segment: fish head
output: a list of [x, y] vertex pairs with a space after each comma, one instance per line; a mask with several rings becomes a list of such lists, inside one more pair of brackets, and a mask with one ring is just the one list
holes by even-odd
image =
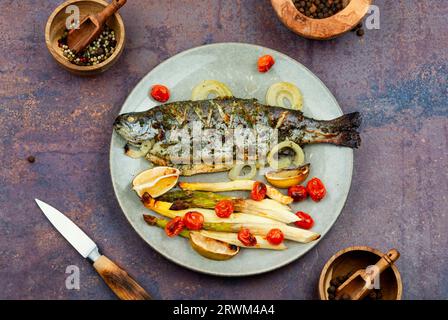
[[141, 113], [127, 113], [118, 116], [115, 121], [113, 126], [116, 132], [121, 136], [128, 142], [132, 144], [140, 144], [146, 141], [153, 139], [158, 132], [152, 127], [152, 122], [150, 118], [146, 116]]

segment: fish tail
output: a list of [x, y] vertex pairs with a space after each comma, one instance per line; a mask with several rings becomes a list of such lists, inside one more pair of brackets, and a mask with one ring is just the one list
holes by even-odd
[[361, 116], [359, 112], [355, 112], [347, 114], [346, 114], [339, 117], [335, 119], [328, 121], [326, 121], [334, 131], [352, 131], [359, 127], [361, 125], [362, 121], [362, 120]]
[[361, 142], [360, 134], [356, 131], [355, 130], [352, 130], [348, 131], [343, 131], [337, 135], [332, 139], [331, 143], [342, 146], [344, 146], [352, 148], [357, 148], [360, 146]]
[[334, 142], [333, 143], [338, 145], [343, 146], [354, 148], [358, 148], [360, 146], [361, 142], [360, 134], [357, 130], [360, 126], [362, 122], [361, 116], [359, 112], [355, 112], [343, 115], [333, 120], [330, 120], [329, 123], [332, 131], [338, 133], [334, 138]]
[[306, 133], [302, 139], [302, 144], [307, 144], [326, 143], [354, 148], [358, 148], [361, 143], [361, 138], [359, 133], [357, 130], [361, 124], [362, 120], [359, 112], [348, 113], [335, 119], [322, 121], [310, 119], [307, 125]]

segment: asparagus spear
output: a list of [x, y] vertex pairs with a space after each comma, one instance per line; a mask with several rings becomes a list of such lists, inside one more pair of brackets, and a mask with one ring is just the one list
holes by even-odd
[[[316, 240], [320, 238], [320, 234], [311, 231], [285, 225], [271, 220], [273, 223], [267, 223], [263, 220], [251, 219], [246, 217], [251, 215], [242, 215], [235, 217], [236, 213], [231, 217], [223, 220], [212, 213], [211, 214], [205, 209], [193, 209], [204, 215], [204, 219], [205, 221], [203, 227], [206, 230], [221, 232], [237, 232], [242, 228], [248, 228], [254, 234], [262, 236], [266, 236], [269, 230], [276, 228], [282, 231], [286, 239], [302, 243], [307, 243]], [[144, 205], [152, 210], [167, 217], [173, 218], [176, 216], [182, 216], [190, 210], [180, 210], [174, 211], [169, 209], [170, 203], [159, 201], [153, 199], [153, 204]]]
[[232, 201], [234, 206], [235, 212], [239, 212], [251, 214], [268, 218], [285, 223], [292, 223], [300, 220], [290, 209], [287, 205], [284, 205], [270, 199], [265, 199], [261, 201], [256, 201], [248, 199], [244, 199], [221, 195], [211, 192], [207, 192], [184, 190], [178, 190], [169, 192], [156, 199], [161, 201], [172, 202], [170, 209], [173, 210], [180, 210], [190, 208], [197, 208], [214, 209], [216, 203], [224, 199]]
[[277, 245], [274, 245], [270, 243], [263, 237], [255, 235], [257, 241], [256, 245], [252, 246], [244, 246], [238, 238], [238, 233], [217, 232], [211, 231], [201, 230], [200, 233], [204, 236], [210, 238], [228, 243], [246, 248], [260, 249], [283, 250], [287, 249], [283, 242]]
[[197, 208], [213, 209], [218, 201], [225, 200], [232, 200], [234, 207], [238, 199], [227, 196], [221, 195], [211, 192], [205, 192], [185, 190], [172, 190], [157, 198], [157, 200], [168, 202], [172, 202], [171, 210], [179, 210], [198, 207]]
[[[206, 237], [217, 240], [232, 244], [236, 246], [245, 247], [238, 239], [237, 233], [229, 231], [231, 230], [225, 226], [219, 226], [219, 224], [214, 227], [214, 231], [208, 231], [204, 230], [196, 231]], [[264, 249], [283, 250], [287, 247], [283, 244], [277, 245], [273, 245], [268, 242], [263, 237], [259, 236], [255, 236], [257, 239], [257, 245], [252, 247], [248, 247], [246, 248]], [[162, 219], [149, 215], [143, 215], [144, 219], [149, 225], [164, 228], [168, 222], [168, 220]], [[186, 238], [190, 238], [190, 231], [184, 229], [179, 235]]]
[[[255, 181], [251, 180], [237, 180], [228, 182], [207, 183], [203, 183], [195, 182], [197, 183], [179, 182], [178, 186], [182, 189], [187, 190], [206, 191], [219, 192], [241, 190], [252, 190]], [[272, 199], [286, 205], [292, 203], [293, 199], [291, 197], [284, 195], [276, 189], [266, 184], [267, 188], [267, 196]]]
[[[163, 229], [165, 228], [169, 221], [165, 219], [158, 218], [154, 216], [144, 214], [143, 217], [145, 221], [148, 225], [155, 226], [156, 226]], [[190, 234], [189, 230], [184, 229], [178, 234], [181, 236], [188, 239], [189, 237], [190, 239]]]
[[273, 227], [286, 224], [267, 218], [250, 214], [240, 213], [236, 213], [232, 214], [229, 218], [220, 218], [215, 214], [214, 210], [198, 208], [194, 208], [181, 210], [171, 210], [172, 203], [160, 201], [151, 197], [148, 193], [145, 193], [142, 198], [142, 201], [145, 206], [146, 207], [164, 216], [169, 218], [173, 218], [177, 216], [183, 217], [186, 212], [192, 211], [196, 211], [202, 214], [204, 217], [205, 222], [216, 223], [222, 222], [237, 223], [257, 223], [269, 225]]
[[[258, 235], [265, 237], [268, 233], [273, 227], [265, 224], [249, 223], [230, 223], [222, 222], [220, 223], [204, 223], [203, 228], [210, 231], [225, 232], [236, 233], [242, 228], [246, 228], [250, 230], [253, 234]], [[310, 231], [298, 228], [285, 225], [279, 225], [274, 227], [275, 228], [279, 229], [283, 232], [285, 239], [291, 240], [297, 242], [303, 243], [307, 243], [311, 242], [320, 238], [320, 234]]]

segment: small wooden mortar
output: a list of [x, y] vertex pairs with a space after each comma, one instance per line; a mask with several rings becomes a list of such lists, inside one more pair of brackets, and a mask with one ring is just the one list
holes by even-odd
[[119, 13], [117, 12], [107, 20], [106, 24], [115, 32], [115, 36], [117, 43], [115, 50], [112, 55], [102, 62], [92, 66], [79, 66], [70, 62], [63, 54], [63, 52], [58, 45], [58, 41], [64, 32], [66, 19], [70, 16], [65, 11], [68, 5], [77, 5], [80, 11], [80, 22], [88, 15], [101, 12], [109, 3], [102, 0], [69, 0], [57, 7], [50, 16], [46, 24], [45, 33], [46, 44], [50, 53], [59, 65], [71, 72], [78, 75], [89, 76], [104, 72], [112, 66], [117, 61], [124, 49], [125, 37], [125, 29], [123, 21]]
[[321, 40], [331, 39], [341, 35], [353, 29], [362, 19], [368, 11], [369, 7], [371, 4], [372, 0], [351, 0], [347, 7], [335, 14], [327, 18], [319, 19], [310, 18], [300, 12], [294, 5], [292, 0], [271, 0], [271, 3], [280, 20], [292, 31], [301, 36], [312, 39]]
[[345, 295], [349, 296], [353, 300], [360, 300], [366, 297], [373, 288], [367, 285], [372, 283], [376, 277], [379, 277], [381, 273], [392, 265], [400, 256], [399, 252], [395, 249], [391, 249], [377, 262], [371, 270], [365, 269], [360, 269], [352, 275], [342, 284], [337, 288], [336, 293], [336, 301], [340, 298]]
[[[367, 246], [352, 246], [338, 252], [329, 259], [322, 270], [318, 285], [319, 296], [321, 300], [329, 300], [327, 290], [330, 286], [330, 281], [336, 277], [341, 276], [345, 276], [351, 272], [355, 272], [360, 269], [364, 269], [368, 266], [376, 264], [384, 255], [381, 251]], [[383, 298], [383, 300], [401, 300], [403, 287], [402, 284], [401, 276], [396, 265], [394, 263], [380, 274], [380, 286]]]

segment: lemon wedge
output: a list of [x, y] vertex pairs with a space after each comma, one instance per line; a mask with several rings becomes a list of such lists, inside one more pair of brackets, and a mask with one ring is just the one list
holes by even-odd
[[227, 260], [233, 257], [239, 253], [239, 247], [230, 244], [219, 240], [217, 240], [204, 236], [198, 232], [190, 232], [190, 243], [193, 249], [201, 255], [207, 258], [215, 260]]
[[148, 193], [151, 197], [155, 198], [165, 193], [171, 189], [175, 186], [178, 180], [180, 173], [178, 169], [170, 167], [154, 167], [156, 168], [149, 169], [142, 172], [135, 177], [132, 183], [134, 192], [135, 191], [141, 198], [144, 193]]
[[272, 185], [278, 188], [288, 188], [292, 186], [297, 185], [301, 183], [306, 180], [309, 174], [310, 170], [310, 164], [306, 164], [297, 168], [289, 169], [285, 169], [266, 173], [265, 176], [266, 180]]

